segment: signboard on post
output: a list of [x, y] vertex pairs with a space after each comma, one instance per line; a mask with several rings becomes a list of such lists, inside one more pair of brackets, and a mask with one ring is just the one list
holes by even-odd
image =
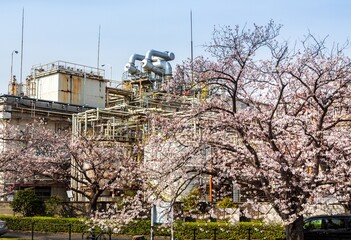
[[171, 240], [175, 239], [174, 238], [173, 223], [173, 207], [171, 202], [164, 202], [162, 201], [157, 204], [153, 204], [151, 210], [151, 240], [153, 240], [153, 228], [155, 224], [170, 224], [171, 226]]
[[172, 206], [170, 202], [161, 202], [157, 205], [154, 204], [152, 207], [151, 214], [151, 220], [152, 224], [171, 224], [173, 221]]

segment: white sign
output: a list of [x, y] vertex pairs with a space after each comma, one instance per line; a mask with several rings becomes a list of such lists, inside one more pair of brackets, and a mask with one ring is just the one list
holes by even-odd
[[151, 210], [151, 215], [152, 225], [153, 223], [162, 224], [170, 224], [173, 222], [173, 218], [172, 207], [170, 202], [161, 202], [157, 205], [153, 205], [152, 209]]

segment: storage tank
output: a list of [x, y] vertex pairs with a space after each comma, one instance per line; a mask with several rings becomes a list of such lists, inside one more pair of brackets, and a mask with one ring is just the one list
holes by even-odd
[[31, 75], [27, 77], [26, 84], [26, 94], [28, 97], [72, 104], [85, 105], [96, 107], [105, 107], [105, 98], [106, 84], [109, 80], [104, 79], [105, 70], [92, 67], [61, 61], [58, 61], [42, 65], [33, 66], [31, 70]]

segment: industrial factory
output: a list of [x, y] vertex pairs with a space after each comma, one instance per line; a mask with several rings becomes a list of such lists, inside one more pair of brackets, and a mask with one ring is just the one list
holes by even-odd
[[[150, 50], [144, 55], [140, 54], [133, 54], [125, 66], [125, 71], [121, 84], [115, 87], [111, 87], [110, 79], [105, 79], [105, 71], [101, 69], [63, 61], [58, 61], [32, 67], [31, 73], [26, 79], [26, 83], [17, 82], [13, 76], [9, 83], [9, 90], [8, 94], [0, 96], [1, 116], [2, 128], [8, 125], [23, 126], [37, 119], [43, 119], [47, 124], [48, 128], [56, 130], [65, 129], [71, 130], [75, 136], [98, 135], [101, 139], [117, 141], [123, 144], [143, 142], [150, 124], [147, 117], [150, 112], [155, 111], [166, 114], [181, 110], [182, 106], [191, 101], [191, 96], [180, 96], [173, 101], [168, 101], [169, 94], [163, 89], [172, 79], [172, 68], [170, 63], [175, 57], [174, 52]], [[35, 183], [36, 193], [45, 196], [58, 195], [62, 197], [66, 197], [60, 186], [44, 181]], [[0, 187], [8, 184], [0, 175]], [[35, 184], [28, 182], [28, 186]], [[78, 198], [74, 200], [85, 200]]]

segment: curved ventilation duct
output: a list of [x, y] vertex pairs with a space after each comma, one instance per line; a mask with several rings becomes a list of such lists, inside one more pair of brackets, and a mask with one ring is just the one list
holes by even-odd
[[138, 70], [135, 66], [135, 61], [137, 60], [141, 61], [146, 57], [143, 55], [138, 54], [134, 54], [130, 56], [129, 61], [126, 65], [125, 67], [125, 71], [127, 71], [132, 74], [135, 74], [140, 72], [140, 70]]
[[125, 69], [127, 71], [131, 74], [135, 74], [141, 72], [135, 66], [135, 61], [138, 60], [142, 62], [142, 67], [144, 71], [149, 72], [153, 72], [158, 75], [165, 75], [167, 76], [172, 75], [172, 68], [169, 62], [167, 62], [175, 59], [175, 57], [174, 53], [166, 51], [162, 52], [151, 49], [151, 50], [147, 51], [146, 55], [145, 56], [137, 54], [133, 54], [130, 58], [128, 63], [126, 64]]

